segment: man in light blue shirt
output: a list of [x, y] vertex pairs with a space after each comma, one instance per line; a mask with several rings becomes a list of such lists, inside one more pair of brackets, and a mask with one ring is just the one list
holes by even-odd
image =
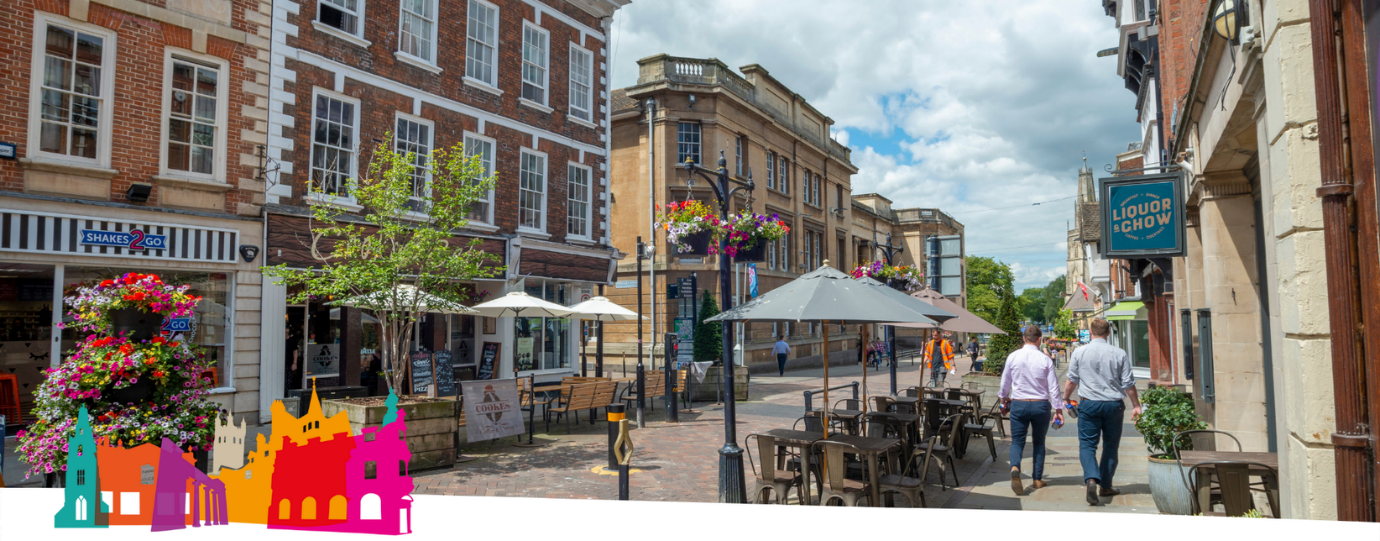
[[786, 365], [787, 358], [791, 350], [790, 346], [787, 344], [785, 335], [783, 333], [773, 348], [773, 352], [777, 357], [779, 368], [779, 375], [784, 377], [784, 369]]
[[[1132, 419], [1136, 420], [1141, 411], [1130, 362], [1126, 352], [1107, 343], [1106, 339], [1110, 333], [1110, 325], [1106, 319], [1094, 319], [1090, 326], [1091, 342], [1075, 350], [1071, 357], [1063, 399], [1068, 402], [1075, 390], [1079, 392], [1078, 421], [1080, 448], [1079, 456], [1084, 472], [1087, 502], [1091, 505], [1099, 505], [1099, 496], [1111, 497], [1121, 493], [1111, 485], [1118, 461], [1118, 452], [1125, 410], [1123, 399], [1129, 395], [1132, 405]], [[1098, 462], [1096, 454], [1099, 436], [1103, 443], [1102, 459]]]

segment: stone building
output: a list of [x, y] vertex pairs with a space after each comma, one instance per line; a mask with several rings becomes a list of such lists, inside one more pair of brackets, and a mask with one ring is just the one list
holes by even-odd
[[[607, 38], [613, 14], [629, 0], [473, 0], [450, 2], [277, 2], [274, 12], [268, 156], [282, 166], [267, 194], [267, 263], [303, 268], [317, 264], [302, 242], [311, 206], [337, 203], [353, 213], [361, 210], [343, 190], [343, 181], [366, 171], [371, 150], [383, 144], [422, 155], [463, 144], [468, 155], [479, 155], [498, 181], [487, 200], [476, 203], [458, 240], [474, 239], [507, 270], [494, 279], [470, 283], [477, 297], [492, 298], [517, 290], [568, 306], [592, 296], [609, 280], [618, 255], [610, 243], [608, 219]], [[481, 343], [494, 342], [501, 346], [494, 377], [529, 376], [556, 378], [577, 371], [580, 326], [568, 319], [449, 317], [432, 315], [423, 322], [414, 349], [452, 352], [456, 380], [475, 379]], [[303, 376], [319, 378], [321, 387], [360, 385], [361, 359], [377, 349], [377, 331], [357, 309], [327, 307], [322, 303], [288, 306], [286, 287], [265, 283], [264, 318], [288, 323], [264, 329], [264, 390], [260, 417], [267, 420], [268, 405], [289, 389], [301, 395], [305, 381], [285, 382], [285, 327], [302, 330], [299, 354], [308, 359], [338, 343], [339, 368]], [[522, 349], [535, 364], [516, 371], [511, 359]], [[418, 165], [419, 190], [428, 182], [429, 166]]]
[[27, 421], [44, 367], [55, 366], [75, 345], [76, 330], [54, 331], [66, 312], [62, 299], [67, 289], [131, 272], [158, 274], [168, 284], [191, 284], [192, 294], [204, 297], [197, 310], [193, 339], [215, 360], [213, 400], [242, 418], [258, 420], [260, 402], [260, 273], [265, 183], [259, 149], [268, 142], [269, 25], [273, 2], [260, 0], [14, 0], [0, 14], [0, 44], [7, 52], [0, 62], [10, 86], [0, 99], [0, 158], [0, 181], [0, 349], [0, 370], [20, 375], [21, 403]]

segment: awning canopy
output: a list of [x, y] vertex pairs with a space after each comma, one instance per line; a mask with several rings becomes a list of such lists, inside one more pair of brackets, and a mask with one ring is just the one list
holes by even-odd
[[1146, 317], [1146, 313], [1143, 302], [1135, 301], [1124, 301], [1116, 304], [1106, 311], [1106, 319], [1110, 321], [1142, 319]]

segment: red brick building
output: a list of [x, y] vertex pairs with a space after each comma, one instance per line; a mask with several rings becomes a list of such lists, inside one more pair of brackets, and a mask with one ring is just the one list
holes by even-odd
[[257, 418], [259, 339], [259, 262], [240, 247], [261, 245], [263, 189], [256, 149], [267, 142], [269, 17], [273, 3], [265, 0], [9, 0], [0, 11], [0, 71], [5, 82], [0, 97], [0, 260], [0, 347], [11, 354], [0, 359], [0, 372], [20, 374], [21, 394], [25, 422], [44, 367], [55, 366], [77, 338], [73, 330], [53, 338], [54, 326], [63, 319], [63, 289], [130, 271], [159, 274], [169, 284], [188, 284], [207, 301], [198, 308], [194, 338], [216, 361], [214, 399], [239, 414]]
[[[607, 214], [608, 36], [613, 14], [628, 0], [467, 0], [463, 1], [305, 0], [279, 2], [274, 12], [268, 155], [282, 166], [267, 193], [268, 233], [266, 263], [308, 267], [312, 263], [295, 238], [306, 231], [309, 208], [341, 193], [344, 182], [367, 167], [371, 150], [383, 144], [420, 154], [464, 144], [467, 153], [482, 155], [498, 181], [488, 200], [476, 206], [461, 237], [477, 239], [508, 268], [497, 280], [475, 282], [475, 290], [492, 298], [515, 289], [568, 306], [597, 294], [598, 286], [609, 283], [617, 253], [609, 241]], [[532, 352], [537, 365], [522, 373], [554, 377], [577, 370], [578, 325], [565, 320], [534, 319], [486, 321], [477, 317], [431, 318], [422, 326], [418, 348], [453, 351], [457, 379], [473, 379], [481, 343], [501, 343], [497, 378], [514, 373], [510, 360], [517, 348]], [[265, 316], [305, 330], [302, 355], [315, 355], [310, 348], [340, 343], [342, 368], [320, 384], [359, 385], [359, 358], [377, 347], [357, 310], [286, 305], [284, 288], [266, 284]], [[260, 398], [266, 403], [283, 394], [284, 330], [272, 329], [263, 338], [272, 385]], [[347, 193], [340, 205], [358, 211]]]

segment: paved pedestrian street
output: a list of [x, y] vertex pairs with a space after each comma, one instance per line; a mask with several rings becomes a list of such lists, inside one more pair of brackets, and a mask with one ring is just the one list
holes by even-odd
[[[580, 425], [567, 436], [563, 422], [551, 424], [551, 433], [544, 433], [544, 423], [537, 417], [537, 441], [548, 445], [534, 448], [516, 447], [513, 439], [462, 445], [462, 453], [475, 459], [447, 469], [413, 473], [417, 492], [427, 494], [590, 499], [617, 499], [617, 475], [607, 471], [607, 427], [602, 420], [591, 426], [583, 414]], [[661, 410], [648, 416], [647, 427], [630, 432], [635, 445], [630, 482], [630, 499], [646, 501], [717, 502], [719, 450], [724, 440], [722, 407], [697, 402], [694, 413], [681, 412], [680, 423], [666, 423]], [[1077, 453], [1076, 422], [1071, 421], [1060, 430], [1050, 430], [1046, 470], [1047, 487], [1034, 492], [1026, 475], [1027, 495], [1017, 498], [1009, 488], [1008, 439], [997, 441], [997, 458], [993, 461], [985, 443], [976, 437], [970, 442], [965, 457], [956, 461], [960, 489], [952, 488], [952, 475], [945, 475], [950, 487], [941, 490], [938, 468], [932, 466], [925, 490], [928, 507], [1087, 511]], [[750, 401], [737, 404], [739, 445], [750, 433], [791, 426], [803, 415], [803, 391], [820, 389], [823, 383], [821, 368], [788, 372], [787, 376], [754, 375], [750, 389]], [[1123, 438], [1118, 484], [1124, 493], [1091, 510], [1105, 512], [1156, 512], [1145, 481], [1145, 450], [1141, 439], [1129, 425]], [[830, 385], [836, 386], [862, 380], [860, 366], [832, 367]], [[869, 395], [887, 394], [889, 377], [886, 369], [868, 371], [867, 382]], [[918, 381], [918, 367], [901, 361], [898, 387], [914, 386]], [[830, 402], [851, 396], [850, 390], [830, 392]], [[752, 486], [752, 466], [745, 461], [748, 487]], [[948, 385], [958, 385], [960, 375], [949, 377]], [[815, 408], [823, 402], [816, 394]], [[753, 448], [753, 460], [761, 462]], [[986, 404], [995, 398], [984, 396]]]

